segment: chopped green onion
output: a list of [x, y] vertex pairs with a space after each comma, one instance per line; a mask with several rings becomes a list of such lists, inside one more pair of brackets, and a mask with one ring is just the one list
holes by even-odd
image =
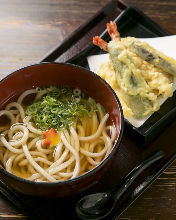
[[[96, 111], [97, 111], [96, 104], [94, 100], [91, 104], [91, 102], [88, 102], [84, 97], [84, 95], [81, 91], [81, 93], [78, 100], [78, 96], [75, 96], [73, 92], [74, 91], [69, 88], [65, 87], [51, 87], [47, 89], [47, 94], [42, 98], [26, 108], [26, 113], [31, 116], [31, 121], [35, 123], [37, 128], [39, 128], [42, 130], [48, 130], [52, 128], [56, 130], [61, 130], [68, 129], [72, 123], [73, 124], [78, 118], [88, 117], [92, 117], [92, 113]], [[42, 92], [38, 89], [37, 93], [38, 92]]]

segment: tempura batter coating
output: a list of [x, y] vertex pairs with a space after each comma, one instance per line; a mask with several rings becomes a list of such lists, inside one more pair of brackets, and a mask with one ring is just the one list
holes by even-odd
[[[159, 68], [148, 62], [143, 58], [138, 55], [134, 50], [136, 43], [139, 52], [143, 51], [145, 47], [145, 43], [141, 42], [135, 38], [125, 38], [121, 40], [119, 34], [115, 32], [117, 32], [117, 28], [115, 23], [111, 22], [112, 23], [107, 24], [107, 28], [112, 40], [108, 43], [107, 43], [98, 37], [94, 37], [93, 43], [103, 49], [109, 52], [111, 63], [115, 72], [118, 84], [120, 88], [120, 93], [123, 97], [124, 101], [132, 111], [135, 118], [142, 118], [151, 114], [159, 109], [159, 106], [157, 98], [161, 95], [165, 97], [170, 97], [173, 93], [172, 85], [173, 77], [166, 73], [164, 68]], [[163, 60], [169, 62], [163, 55]], [[154, 58], [152, 62], [157, 62]], [[150, 48], [149, 46], [146, 50]], [[155, 51], [153, 48], [153, 53]], [[161, 67], [161, 62], [159, 64]]]
[[176, 61], [172, 58], [168, 57], [164, 54], [158, 51], [153, 48], [148, 44], [146, 42], [142, 42], [135, 38], [131, 37], [132, 38], [128, 38], [128, 45], [131, 50], [132, 51], [141, 57], [141, 58], [150, 63], [166, 72], [176, 76]]

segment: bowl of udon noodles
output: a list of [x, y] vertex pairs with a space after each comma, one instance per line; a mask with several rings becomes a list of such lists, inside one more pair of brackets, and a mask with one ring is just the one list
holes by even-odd
[[49, 198], [65, 197], [79, 193], [87, 189], [95, 184], [106, 174], [118, 152], [123, 130], [123, 115], [120, 103], [116, 95], [110, 86], [101, 78], [95, 74], [81, 67], [69, 64], [59, 63], [42, 63], [29, 66], [16, 71], [0, 81], [0, 179], [9, 187], [15, 191], [28, 195]]

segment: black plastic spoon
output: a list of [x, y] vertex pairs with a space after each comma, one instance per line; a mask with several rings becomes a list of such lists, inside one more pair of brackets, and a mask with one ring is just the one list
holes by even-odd
[[134, 181], [144, 170], [145, 169], [155, 162], [164, 157], [164, 152], [162, 151], [156, 151], [152, 153], [146, 158], [128, 174], [122, 181], [119, 185], [110, 190], [106, 192], [91, 194], [84, 197], [80, 200], [78, 202], [76, 206], [76, 213], [78, 217], [84, 220], [99, 220], [104, 218], [108, 216], [112, 211], [122, 195], [124, 194]]

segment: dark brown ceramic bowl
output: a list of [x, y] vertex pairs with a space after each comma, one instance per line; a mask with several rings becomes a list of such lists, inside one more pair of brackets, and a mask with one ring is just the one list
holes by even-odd
[[23, 68], [14, 72], [3, 79], [0, 83], [0, 109], [3, 109], [10, 101], [15, 99], [24, 91], [33, 87], [48, 87], [52, 85], [65, 85], [73, 88], [78, 87], [89, 96], [94, 98], [96, 101], [101, 103], [110, 115], [110, 121], [116, 126], [118, 133], [112, 150], [108, 157], [98, 166], [90, 171], [74, 179], [61, 182], [50, 183], [29, 181], [15, 176], [1, 168], [0, 169], [0, 179], [8, 186], [17, 191], [27, 195], [44, 197], [49, 198], [53, 198], [64, 197], [80, 193], [97, 183], [107, 171], [117, 154], [123, 131], [123, 116], [120, 103], [116, 95], [110, 86], [102, 79], [95, 74], [83, 68], [71, 64], [53, 63], [42, 63]]

